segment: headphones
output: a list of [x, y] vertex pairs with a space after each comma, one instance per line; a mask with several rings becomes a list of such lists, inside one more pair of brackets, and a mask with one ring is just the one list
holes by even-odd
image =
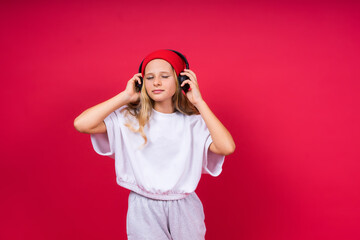
[[[178, 52], [174, 50], [168, 49], [166, 49], [174, 52], [179, 56], [182, 58], [185, 63], [186, 67], [186, 69], [189, 69], [189, 64], [185, 56]], [[185, 80], [189, 79], [189, 77], [185, 75], [180, 75], [180, 72], [178, 76], [179, 87]], [[143, 84], [143, 79], [140, 75], [141, 84], [139, 84], [136, 80], [135, 85], [136, 83], [136, 89], [138, 92], [142, 90], [141, 89]], [[189, 89], [190, 88], [189, 84], [185, 84], [183, 87], [181, 87], [184, 92], [186, 93]], [[144, 60], [143, 60], [140, 65], [139, 69], [139, 73], [141, 73], [142, 65]]]

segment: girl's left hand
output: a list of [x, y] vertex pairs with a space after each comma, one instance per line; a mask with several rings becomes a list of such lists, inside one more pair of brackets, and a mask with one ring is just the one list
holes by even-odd
[[186, 96], [192, 104], [196, 105], [195, 106], [202, 101], [203, 101], [202, 96], [201, 96], [197, 80], [195, 73], [189, 69], [184, 69], [184, 72], [179, 73], [182, 75], [185, 75], [189, 77], [189, 79], [185, 80], [181, 85], [182, 88], [185, 84], [189, 84], [190, 86], [190, 88], [186, 94]]

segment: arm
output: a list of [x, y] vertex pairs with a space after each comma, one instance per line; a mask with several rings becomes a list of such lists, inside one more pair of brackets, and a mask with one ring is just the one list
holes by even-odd
[[183, 82], [181, 86], [185, 85], [187, 83], [189, 84], [191, 89], [186, 94], [190, 102], [194, 104], [194, 105], [199, 111], [205, 122], [207, 127], [209, 130], [211, 137], [213, 141], [209, 148], [212, 152], [223, 155], [229, 155], [235, 151], [235, 144], [233, 138], [229, 132], [214, 114], [210, 109], [206, 103], [202, 98], [199, 89], [195, 73], [189, 69], [185, 69], [182, 75], [187, 75], [190, 79]]
[[97, 133], [106, 133], [106, 127], [103, 121], [109, 114], [117, 109], [122, 106], [128, 103], [127, 97], [122, 92], [110, 99], [94, 106], [86, 110], [79, 115], [74, 121], [74, 126], [76, 130], [82, 133], [90, 133], [88, 134]]
[[106, 126], [104, 120], [109, 114], [122, 106], [127, 104], [131, 102], [135, 102], [139, 99], [140, 93], [136, 91], [134, 85], [136, 81], [140, 82], [139, 76], [142, 74], [140, 73], [134, 75], [134, 77], [129, 80], [126, 89], [122, 92], [110, 99], [94, 106], [82, 112], [79, 116], [75, 118], [74, 122], [74, 126], [76, 130], [82, 133], [90, 133], [88, 134], [97, 133], [106, 133]]
[[229, 155], [233, 153], [235, 149], [235, 144], [233, 139], [230, 133], [220, 121], [214, 114], [208, 106], [205, 101], [202, 101], [194, 106], [198, 109], [208, 128], [213, 142], [211, 143], [209, 148], [212, 152], [223, 155]]

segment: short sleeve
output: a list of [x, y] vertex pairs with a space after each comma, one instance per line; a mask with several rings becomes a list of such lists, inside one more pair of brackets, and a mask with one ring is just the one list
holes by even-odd
[[224, 162], [225, 156], [214, 153], [209, 150], [210, 145], [213, 141], [210, 134], [205, 122], [201, 116], [202, 115], [197, 115], [195, 119], [196, 119], [196, 122], [194, 126], [195, 135], [194, 136], [200, 140], [200, 142], [202, 149], [202, 157], [203, 155], [202, 164], [202, 173], [204, 174], [208, 174], [215, 177], [220, 175], [222, 171], [222, 166]]
[[119, 123], [120, 112], [121, 108], [109, 114], [104, 120], [105, 125], [107, 130], [106, 133], [103, 133], [91, 134], [91, 141], [94, 149], [96, 153], [100, 154], [98, 155], [108, 156], [111, 158], [115, 159], [115, 137], [116, 139], [115, 133], [120, 130]]
[[222, 166], [224, 162], [225, 156], [221, 155], [211, 152], [209, 148], [211, 143], [213, 142], [213, 141], [210, 134], [210, 132], [206, 140], [204, 148], [204, 157], [203, 162], [202, 173], [207, 174], [209, 174], [214, 177], [219, 176], [222, 171]]

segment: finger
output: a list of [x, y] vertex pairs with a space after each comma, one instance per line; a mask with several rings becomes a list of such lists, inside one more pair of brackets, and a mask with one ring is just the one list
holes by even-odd
[[141, 78], [140, 80], [139, 76], [135, 76], [131, 79], [134, 81], [137, 81], [140, 85], [141, 83]]
[[197, 82], [196, 75], [195, 77], [192, 73], [188, 72], [184, 72], [180, 73], [180, 74], [188, 76], [189, 78], [195, 82]]
[[188, 72], [182, 72], [179, 74], [187, 76], [191, 79], [194, 77]]
[[194, 82], [191, 81], [191, 80], [185, 80], [181, 85], [182, 88], [185, 84], [189, 84], [191, 88], [192, 87], [194, 86]]
[[184, 69], [189, 72], [196, 78], [196, 75], [192, 70], [188, 69]]
[[134, 77], [142, 77], [142, 73], [138, 73], [133, 76]]

